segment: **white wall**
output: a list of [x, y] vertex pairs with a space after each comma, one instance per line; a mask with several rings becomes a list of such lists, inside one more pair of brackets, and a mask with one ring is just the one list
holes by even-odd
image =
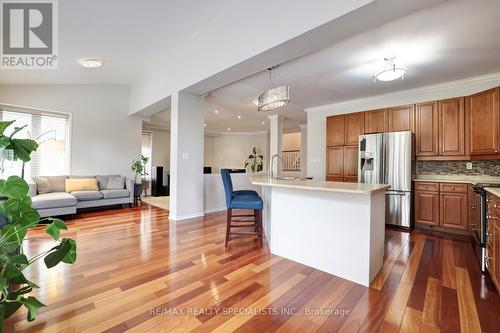
[[295, 150], [300, 150], [301, 148], [301, 135], [300, 131], [295, 133], [287, 133], [283, 134], [282, 146], [282, 150], [284, 151]]
[[417, 103], [463, 96], [465, 96], [500, 85], [500, 73], [451, 82], [438, 84], [400, 92], [333, 104], [306, 109], [307, 115], [307, 175], [319, 179], [324, 179], [326, 170], [326, 117], [331, 115], [342, 114], [365, 111], [394, 106]]
[[141, 147], [141, 120], [128, 115], [129, 99], [128, 87], [124, 85], [0, 85], [0, 103], [67, 113], [71, 114], [71, 174], [121, 174], [133, 177], [130, 169], [131, 161], [140, 155]]
[[219, 136], [209, 137], [205, 136], [205, 166], [212, 166], [212, 170], [215, 174], [222, 168], [243, 168], [246, 160], [251, 153], [254, 146], [257, 148], [257, 152], [264, 155], [264, 170], [267, 170], [269, 151], [268, 134], [263, 132], [250, 134], [225, 133]]

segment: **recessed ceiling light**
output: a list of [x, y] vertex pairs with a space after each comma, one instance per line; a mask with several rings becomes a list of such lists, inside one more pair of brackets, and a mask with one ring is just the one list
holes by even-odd
[[265, 122], [262, 122], [262, 125], [265, 125]]
[[220, 112], [218, 110], [214, 110], [214, 113], [217, 114]]
[[103, 63], [102, 59], [96, 58], [83, 58], [85, 59], [80, 60], [80, 65], [85, 68], [94, 68], [101, 67]]
[[205, 122], [203, 126], [206, 127], [207, 125]]
[[242, 119], [242, 116], [240, 115], [237, 116], [238, 119]]
[[227, 130], [228, 131], [232, 130], [228, 127]]

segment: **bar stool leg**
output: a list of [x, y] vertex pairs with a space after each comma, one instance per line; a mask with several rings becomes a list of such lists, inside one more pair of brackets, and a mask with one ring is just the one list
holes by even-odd
[[225, 247], [229, 246], [228, 245], [230, 230], [231, 226], [232, 214], [232, 209], [228, 208], [227, 211], [227, 221], [226, 232], [225, 243]]
[[258, 232], [258, 214], [259, 210], [255, 209], [254, 210], [254, 231], [257, 232]]
[[263, 247], [263, 243], [262, 220], [262, 210], [257, 210], [258, 222], [258, 227], [259, 247], [261, 248]]

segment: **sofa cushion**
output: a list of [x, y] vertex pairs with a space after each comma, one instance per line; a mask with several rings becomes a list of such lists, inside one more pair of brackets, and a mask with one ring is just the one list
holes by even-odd
[[66, 179], [66, 192], [87, 191], [98, 191], [97, 180], [94, 178], [90, 178], [88, 179]]
[[37, 176], [33, 177], [33, 181], [37, 184], [37, 192], [40, 194], [55, 192], [65, 192], [65, 180], [69, 177], [65, 176]]
[[36, 209], [40, 209], [57, 208], [64, 207], [75, 206], [78, 200], [72, 195], [68, 193], [64, 192], [53, 192], [51, 193], [40, 194], [32, 198], [32, 208]]
[[96, 177], [98, 184], [99, 189], [102, 190], [107, 188], [108, 182], [110, 177], [120, 177], [120, 175], [98, 175]]
[[96, 178], [96, 176], [94, 175], [71, 175], [67, 178], [72, 179], [83, 179]]
[[103, 198], [103, 194], [99, 191], [74, 191], [70, 193], [79, 201], [99, 200]]
[[106, 187], [106, 190], [115, 190], [124, 189], [125, 185], [125, 178], [120, 176], [110, 176], [108, 180], [108, 183]]
[[117, 189], [113, 190], [103, 190], [101, 191], [103, 195], [104, 199], [121, 198], [130, 196], [130, 192], [128, 190], [124, 189]]

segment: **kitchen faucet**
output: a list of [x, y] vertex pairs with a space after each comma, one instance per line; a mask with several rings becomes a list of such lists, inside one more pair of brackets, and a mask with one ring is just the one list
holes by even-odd
[[[272, 179], [273, 179], [273, 166], [274, 158], [277, 157], [278, 157], [278, 160], [281, 160], [281, 164], [283, 165], [283, 158], [278, 154], [276, 154], [272, 156], [271, 161], [269, 174], [269, 178]], [[278, 168], [277, 172], [277, 174], [279, 170]]]

